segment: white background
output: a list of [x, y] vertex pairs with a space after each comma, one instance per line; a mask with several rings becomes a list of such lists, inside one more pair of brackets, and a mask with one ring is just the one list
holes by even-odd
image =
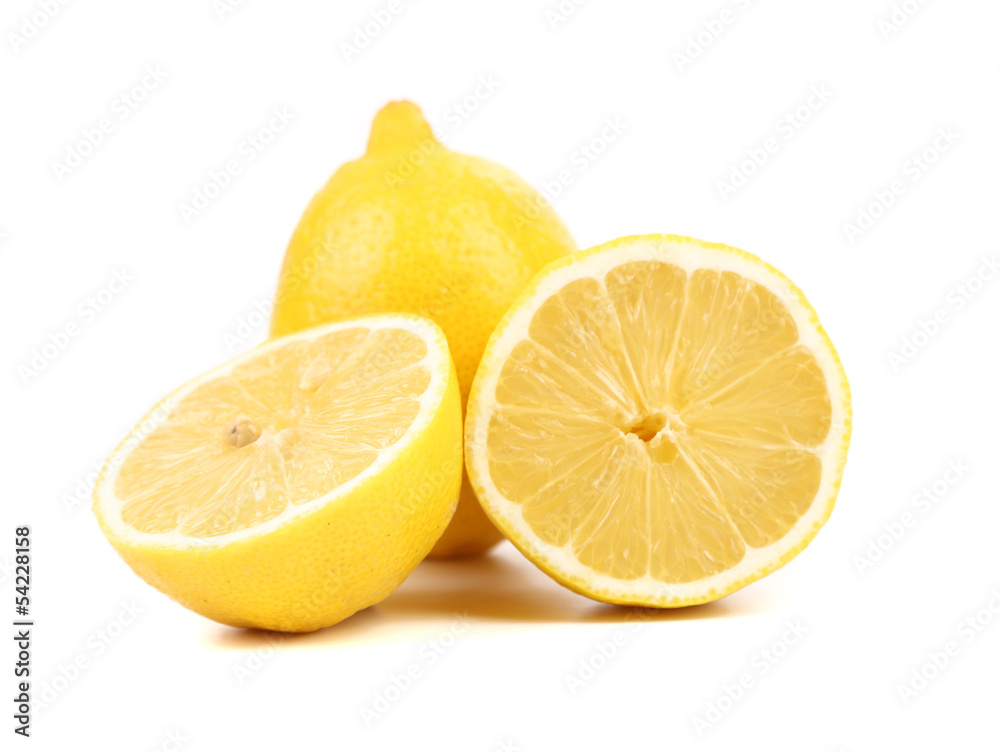
[[[2, 329], [2, 618], [13, 614], [13, 527], [30, 523], [33, 533], [34, 690], [52, 700], [35, 714], [30, 748], [150, 750], [179, 749], [446, 750], [706, 749], [850, 750], [996, 748], [1000, 615], [983, 610], [981, 631], [958, 631], [1000, 588], [997, 361], [1000, 280], [987, 281], [959, 308], [960, 288], [997, 252], [999, 5], [988, 0], [908, 0], [906, 22], [887, 31], [891, 0], [654, 2], [590, 0], [555, 22], [553, 2], [402, 0], [390, 23], [355, 56], [343, 47], [385, 2], [246, 1], [222, 16], [211, 0], [151, 4], [108, 0], [67, 3], [25, 44], [15, 37], [44, 3], [8, 0], [1, 11], [0, 322]], [[287, 240], [308, 200], [339, 164], [362, 153], [374, 112], [394, 97], [414, 99], [453, 148], [498, 160], [542, 188], [566, 170], [573, 182], [551, 198], [582, 248], [626, 234], [672, 232], [743, 247], [788, 273], [811, 299], [843, 360], [854, 390], [855, 431], [837, 509], [809, 549], [781, 571], [717, 603], [647, 618], [576, 596], [539, 573], [506, 543], [480, 562], [422, 565], [389, 600], [335, 627], [271, 647], [263, 634], [223, 628], [181, 608], [136, 578], [102, 538], [86, 499], [97, 466], [148, 407], [178, 385], [266, 336], [266, 326], [247, 321], [271, 294]], [[241, 159], [241, 172], [200, 215], [185, 223], [179, 208], [231, 158]], [[959, 653], [907, 704], [898, 689], [950, 640]], [[844, 226], [897, 179], [906, 190], [852, 243]], [[771, 136], [779, 149], [726, 200], [718, 185]], [[250, 161], [240, 143], [267, 125], [273, 108], [286, 108], [293, 121]], [[55, 167], [103, 117], [112, 130], [68, 175]], [[421, 675], [370, 725], [361, 716], [415, 662]], [[38, 374], [25, 375], [35, 352], [74, 322], [80, 331]], [[730, 20], [689, 65], [676, 56], [725, 9]], [[120, 101], [157, 65], [166, 75], [124, 119]], [[121, 271], [133, 279], [94, 316], [78, 313]], [[832, 94], [791, 131], [778, 121], [808, 102], [812, 86]], [[627, 126], [593, 161], [580, 150], [599, 137], [609, 117]], [[807, 631], [772, 664], [763, 652], [784, 638], [789, 621]], [[2, 695], [12, 697], [14, 653], [7, 638]], [[600, 668], [574, 693], [566, 677], [580, 675], [582, 661]], [[914, 516], [897, 541], [879, 537], [908, 511]], [[695, 726], [712, 705], [728, 709], [700, 736]], [[744, 673], [753, 683], [735, 702], [720, 699]], [[912, 158], [929, 147], [933, 161], [914, 183]], [[918, 333], [940, 308], [948, 317], [931, 338]], [[902, 363], [889, 360], [914, 335], [921, 346]], [[937, 480], [940, 493], [930, 505], [914, 498]], [[955, 142], [934, 152], [936, 133], [951, 128]], [[59, 679], [81, 657], [86, 667], [70, 680]], [[861, 568], [873, 545], [882, 559]], [[2, 734], [13, 735], [9, 701]], [[948, 475], [950, 461], [969, 469]]]

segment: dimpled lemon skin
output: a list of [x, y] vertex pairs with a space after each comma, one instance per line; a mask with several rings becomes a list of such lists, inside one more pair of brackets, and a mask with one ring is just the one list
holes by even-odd
[[[456, 153], [439, 144], [417, 106], [408, 102], [392, 102], [376, 115], [366, 155], [341, 167], [310, 203], [288, 246], [275, 299], [271, 335], [278, 336], [329, 321], [367, 313], [411, 312], [433, 319], [446, 334], [456, 367], [464, 406], [484, 348], [496, 324], [538, 270], [551, 261], [577, 250], [567, 230], [541, 195], [511, 171], [490, 161]], [[503, 538], [484, 513], [466, 479], [453, 522], [431, 553], [431, 557], [447, 558], [482, 554]]]
[[[459, 491], [461, 478], [461, 409], [456, 376], [452, 365], [442, 404], [425, 430], [395, 458], [390, 465], [338, 499], [273, 531], [215, 548], [185, 550], [132, 545], [122, 540], [97, 512], [101, 527], [117, 551], [140, 577], [186, 607], [217, 622], [236, 627], [249, 627], [285, 632], [308, 632], [332, 625], [382, 600], [392, 593], [427, 554], [451, 518]], [[421, 496], [421, 505], [410, 514], [403, 510], [413, 488], [430, 487], [435, 492]]]

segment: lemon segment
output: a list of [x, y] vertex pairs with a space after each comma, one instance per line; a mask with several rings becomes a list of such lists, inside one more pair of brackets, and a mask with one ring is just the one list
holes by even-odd
[[843, 369], [811, 306], [789, 280], [757, 258], [735, 249], [671, 235], [622, 239], [553, 263], [540, 273], [502, 321], [486, 349], [469, 401], [466, 426], [466, 465], [475, 490], [492, 521], [538, 566], [576, 591], [608, 602], [679, 607], [717, 599], [784, 564], [806, 545], [830, 514], [844, 465], [850, 430], [850, 393]]
[[457, 381], [443, 334], [431, 321], [410, 315], [383, 315], [323, 326], [270, 342], [181, 388], [150, 412], [107, 463], [95, 490], [95, 510], [106, 536], [141, 577], [190, 608], [225, 624], [305, 632], [331, 624], [386, 597], [433, 547], [454, 512], [461, 480], [461, 411]]

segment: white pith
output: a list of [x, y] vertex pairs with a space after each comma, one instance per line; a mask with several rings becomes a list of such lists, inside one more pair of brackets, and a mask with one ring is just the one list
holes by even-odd
[[[95, 511], [120, 540], [131, 545], [187, 550], [198, 549], [208, 550], [269, 533], [343, 497], [391, 464], [428, 426], [442, 402], [448, 383], [450, 357], [444, 335], [438, 327], [429, 320], [405, 314], [389, 314], [346, 320], [309, 329], [268, 342], [191, 381], [167, 397], [145, 415], [134, 430], [124, 439], [103, 468], [94, 491]], [[171, 408], [200, 385], [229, 373], [234, 367], [291, 341], [308, 340], [339, 330], [354, 328], [403, 330], [420, 337], [428, 349], [424, 358], [416, 364], [425, 366], [430, 374], [428, 385], [419, 398], [420, 407], [412, 423], [397, 441], [380, 452], [377, 458], [361, 473], [328, 493], [304, 504], [289, 505], [282, 513], [259, 525], [210, 538], [193, 537], [174, 531], [154, 534], [137, 531], [123, 521], [121, 514], [123, 501], [115, 493], [115, 482], [128, 454], [152, 429], [147, 427], [152, 419], [154, 428], [169, 416]]]
[[[492, 337], [479, 368], [468, 407], [466, 427], [467, 462], [484, 507], [497, 524], [542, 567], [561, 580], [606, 600], [667, 606], [704, 602], [736, 589], [781, 565], [795, 549], [804, 546], [829, 515], [844, 466], [849, 432], [849, 390], [844, 372], [811, 307], [794, 284], [759, 260], [734, 249], [714, 247], [695, 240], [665, 236], [627, 239], [613, 242], [565, 265], [559, 262], [547, 272], [542, 272]], [[745, 557], [734, 567], [706, 578], [686, 583], [665, 583], [648, 575], [634, 580], [621, 580], [598, 572], [581, 563], [574, 554], [572, 541], [561, 547], [543, 542], [525, 521], [521, 507], [500, 493], [491, 477], [486, 441], [490, 418], [496, 407], [495, 393], [502, 366], [516, 344], [527, 338], [532, 317], [540, 305], [572, 280], [590, 277], [603, 284], [607, 272], [631, 261], [659, 261], [673, 264], [690, 273], [698, 269], [731, 271], [766, 287], [784, 303], [799, 330], [799, 342], [814, 354], [826, 378], [831, 402], [831, 426], [824, 443], [814, 450], [823, 467], [820, 485], [809, 509], [780, 540], [757, 550], [747, 545]]]

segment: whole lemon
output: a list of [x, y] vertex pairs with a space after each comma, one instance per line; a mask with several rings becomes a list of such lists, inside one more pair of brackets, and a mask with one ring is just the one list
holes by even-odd
[[[365, 156], [342, 166], [311, 201], [291, 238], [282, 267], [274, 306], [271, 333], [275, 337], [337, 319], [372, 313], [409, 312], [432, 318], [445, 332], [455, 362], [464, 411], [471, 384], [488, 339], [510, 304], [518, 297], [534, 274], [549, 262], [577, 249], [567, 230], [545, 199], [532, 187], [508, 169], [487, 160], [453, 152], [441, 144], [416, 105], [405, 101], [389, 103], [375, 118]], [[484, 514], [463, 472], [462, 492], [454, 519], [430, 554], [437, 557], [469, 556], [486, 551], [503, 537]]]

